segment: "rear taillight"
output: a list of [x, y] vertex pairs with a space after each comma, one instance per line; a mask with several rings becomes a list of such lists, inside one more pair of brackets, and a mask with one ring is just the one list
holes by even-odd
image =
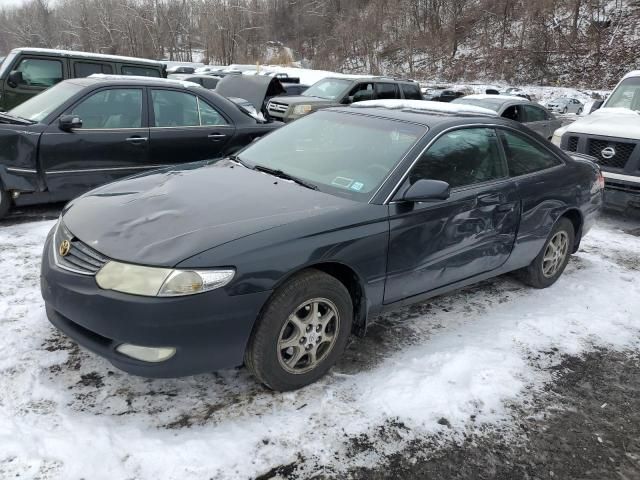
[[605, 187], [605, 179], [601, 171], [599, 170], [598, 170], [595, 181], [592, 185], [591, 189], [591, 193], [597, 193], [603, 191]]

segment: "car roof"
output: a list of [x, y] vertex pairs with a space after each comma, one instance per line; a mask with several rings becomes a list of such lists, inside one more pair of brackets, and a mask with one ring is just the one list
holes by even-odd
[[129, 85], [152, 86], [170, 86], [188, 88], [193, 88], [197, 87], [202, 88], [198, 83], [186, 81], [178, 79], [174, 79], [140, 76], [118, 75], [93, 74], [88, 77], [72, 79], [66, 81], [81, 85], [110, 84], [119, 85], [124, 84]]
[[490, 100], [505, 103], [510, 102], [514, 102], [530, 104], [532, 102], [522, 97], [510, 95], [481, 94], [471, 94], [473, 95], [468, 95], [462, 98], [470, 99], [483, 100]]
[[51, 55], [67, 57], [77, 57], [91, 59], [97, 59], [108, 60], [116, 62], [136, 63], [141, 64], [147, 64], [155, 66], [163, 66], [162, 62], [154, 60], [132, 57], [122, 56], [76, 51], [53, 49], [22, 47], [20, 48], [13, 49], [11, 53], [21, 53], [19, 52]]
[[477, 120], [494, 123], [503, 123], [503, 119], [494, 112], [485, 108], [462, 105], [456, 106], [445, 103], [414, 100], [375, 100], [362, 102], [346, 107], [335, 107], [325, 110], [353, 114], [363, 114], [391, 120], [411, 122], [430, 128], [442, 123], [447, 123], [457, 120]]

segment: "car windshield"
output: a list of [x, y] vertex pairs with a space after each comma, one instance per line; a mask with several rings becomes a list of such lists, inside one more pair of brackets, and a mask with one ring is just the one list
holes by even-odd
[[416, 142], [426, 133], [428, 128], [405, 122], [360, 115], [326, 111], [320, 111], [296, 121], [271, 133], [239, 153], [240, 160], [250, 168], [261, 167], [279, 171], [317, 187], [324, 192], [366, 202], [382, 183], [393, 168]]
[[504, 102], [500, 100], [495, 99], [478, 99], [462, 97], [454, 100], [450, 103], [459, 104], [463, 104], [476, 106], [490, 109], [494, 111], [498, 112], [502, 106]]
[[625, 108], [640, 112], [640, 77], [631, 77], [631, 78], [624, 79], [611, 95], [609, 99], [604, 106], [608, 108]]
[[336, 79], [324, 79], [316, 83], [307, 89], [302, 95], [307, 96], [317, 97], [330, 100], [337, 100], [352, 82], [348, 80]]
[[9, 111], [8, 114], [13, 116], [30, 120], [36, 122], [40, 122], [70, 98], [84, 88], [83, 86], [69, 82], [62, 82], [46, 90]]

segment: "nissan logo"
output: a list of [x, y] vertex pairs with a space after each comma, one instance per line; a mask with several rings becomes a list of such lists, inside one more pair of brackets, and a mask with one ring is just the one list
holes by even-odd
[[601, 156], [605, 159], [609, 159], [613, 158], [616, 154], [616, 150], [612, 147], [605, 147], [601, 152]]

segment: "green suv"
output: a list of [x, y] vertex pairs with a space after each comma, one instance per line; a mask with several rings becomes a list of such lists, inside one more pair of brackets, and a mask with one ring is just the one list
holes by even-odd
[[418, 83], [410, 80], [401, 80], [383, 77], [327, 77], [315, 83], [299, 96], [277, 96], [269, 102], [267, 108], [269, 116], [278, 121], [289, 122], [319, 109], [342, 105], [347, 105], [361, 101], [379, 99], [399, 99], [424, 100]]
[[0, 65], [0, 111], [7, 111], [63, 80], [84, 77], [97, 73], [119, 75], [129, 75], [155, 77], [166, 77], [166, 67], [162, 62], [128, 57], [59, 50], [28, 48], [19, 48], [11, 51]]

